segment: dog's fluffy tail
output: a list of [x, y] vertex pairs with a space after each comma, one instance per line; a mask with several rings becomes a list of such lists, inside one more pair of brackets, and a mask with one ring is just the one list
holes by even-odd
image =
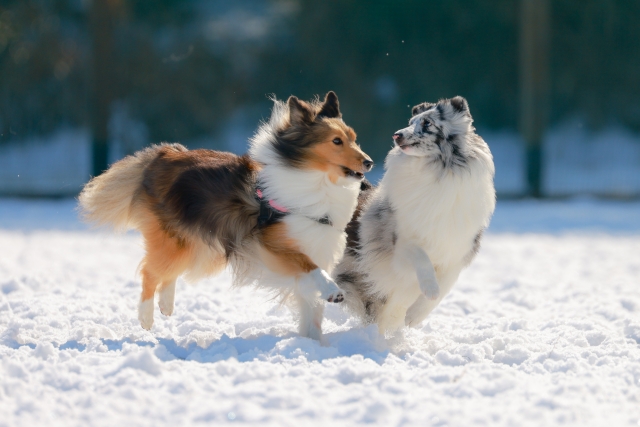
[[91, 179], [85, 186], [79, 196], [79, 208], [81, 218], [85, 221], [100, 226], [111, 226], [117, 230], [122, 231], [135, 225], [133, 215], [133, 203], [135, 195], [141, 188], [145, 168], [157, 157], [157, 152], [163, 145], [155, 145], [135, 153], [122, 159], [114, 164], [106, 171], [100, 175]]

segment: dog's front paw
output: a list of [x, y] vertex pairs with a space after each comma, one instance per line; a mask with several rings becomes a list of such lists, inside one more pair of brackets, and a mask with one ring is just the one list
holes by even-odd
[[335, 303], [339, 303], [344, 301], [344, 293], [333, 280], [323, 269], [317, 269], [312, 272], [317, 288], [320, 292], [320, 298], [329, 302]]
[[344, 292], [330, 279], [322, 286], [320, 286], [320, 298], [329, 302], [334, 303], [339, 303], [344, 301]]
[[420, 274], [423, 272], [418, 272], [418, 277], [419, 287], [422, 294], [429, 300], [435, 300], [439, 298], [440, 292], [439, 285], [434, 277], [430, 277], [429, 275], [425, 274]]
[[326, 300], [331, 303], [339, 303], [344, 301], [344, 295], [342, 291], [337, 291], [339, 292], [330, 295]]
[[431, 284], [430, 286], [424, 287], [423, 286], [422, 291], [425, 297], [430, 300], [434, 300], [438, 299], [440, 293], [439, 286], [436, 284]]
[[148, 330], [152, 328], [154, 321], [153, 315], [154, 311], [153, 303], [154, 301], [152, 297], [148, 299], [140, 302], [138, 309], [138, 318], [143, 329]]

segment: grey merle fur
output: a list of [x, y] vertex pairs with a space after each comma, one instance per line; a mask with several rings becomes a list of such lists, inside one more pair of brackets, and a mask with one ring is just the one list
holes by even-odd
[[364, 314], [366, 322], [374, 322], [378, 311], [386, 303], [386, 298], [373, 294], [369, 291], [370, 285], [367, 281], [366, 275], [353, 268], [358, 260], [362, 251], [360, 229], [361, 221], [374, 221], [380, 226], [376, 228], [376, 236], [369, 240], [366, 250], [369, 255], [382, 256], [388, 255], [393, 249], [397, 240], [394, 211], [389, 201], [385, 198], [375, 197], [375, 187], [367, 182], [361, 189], [358, 202], [358, 206], [347, 228], [348, 237], [347, 246], [343, 260], [339, 265], [335, 275], [335, 280], [338, 285], [345, 293], [345, 302], [353, 312]]
[[[387, 256], [393, 252], [398, 238], [396, 219], [391, 202], [368, 183], [361, 191], [356, 212], [347, 227], [348, 243], [344, 257], [334, 273], [337, 283], [345, 292], [345, 303], [349, 309], [361, 316], [365, 322], [375, 322], [377, 314], [386, 303], [386, 298], [371, 291], [372, 284], [368, 282], [367, 272], [358, 270], [358, 266], [364, 253], [369, 259]], [[435, 148], [428, 154], [434, 163], [442, 168], [443, 172], [448, 169], [461, 174], [469, 167], [469, 163], [475, 156], [476, 150], [489, 151], [484, 142], [475, 132], [472, 126], [465, 132], [457, 129], [454, 123], [461, 115], [471, 119], [468, 102], [460, 96], [449, 99], [440, 100], [437, 104], [425, 102], [412, 107], [410, 124], [415, 123], [412, 135], [403, 135], [398, 145], [405, 144], [410, 145], [433, 144]], [[464, 258], [465, 263], [470, 263], [479, 250], [483, 229], [480, 229], [474, 239], [472, 248]], [[362, 240], [362, 223], [376, 224], [366, 242]], [[428, 126], [423, 126], [425, 120], [429, 122]]]

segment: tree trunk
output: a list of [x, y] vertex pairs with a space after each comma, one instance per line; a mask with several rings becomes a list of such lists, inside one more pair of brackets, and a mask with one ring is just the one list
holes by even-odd
[[114, 11], [118, 0], [92, 0], [89, 19], [92, 47], [91, 123], [93, 140], [92, 147], [92, 176], [100, 175], [108, 166], [108, 126], [114, 81], [113, 74], [113, 31], [115, 15]]
[[520, 123], [521, 133], [526, 143], [526, 158], [528, 193], [535, 197], [540, 197], [542, 193], [542, 175], [543, 169], [542, 142], [548, 116], [549, 59], [548, 55], [549, 33], [549, 7], [548, 0], [521, 0], [520, 29]]

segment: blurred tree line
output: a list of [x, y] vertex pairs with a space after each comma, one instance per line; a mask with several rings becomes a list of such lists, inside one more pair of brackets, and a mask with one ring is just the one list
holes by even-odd
[[[235, 112], [243, 107], [253, 124], [269, 115], [269, 93], [284, 99], [292, 93], [304, 99], [334, 89], [340, 97], [345, 120], [354, 127], [365, 150], [380, 160], [390, 145], [390, 135], [407, 121], [412, 104], [458, 95], [467, 96], [478, 127], [517, 129], [518, 87], [518, 2], [513, 0], [386, 1], [328, 0], [235, 0], [93, 0], [106, 2], [111, 26], [97, 32], [92, 0], [2, 0], [0, 4], [0, 143], [49, 133], [63, 126], [90, 126], [96, 106], [95, 86], [107, 96], [111, 115], [119, 108], [148, 129], [148, 141], [191, 141], [218, 134]], [[551, 7], [550, 61], [551, 65], [551, 125], [578, 114], [594, 129], [612, 122], [640, 130], [640, 2], [624, 0], [552, 0]], [[96, 37], [101, 41], [100, 31], [108, 31], [107, 61], [95, 61]]]

